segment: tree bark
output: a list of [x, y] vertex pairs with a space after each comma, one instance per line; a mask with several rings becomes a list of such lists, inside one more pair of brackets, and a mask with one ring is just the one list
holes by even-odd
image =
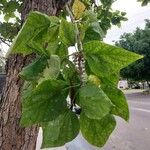
[[[19, 124], [21, 116], [21, 106], [20, 93], [23, 82], [18, 75], [22, 68], [30, 62], [35, 58], [34, 54], [24, 57], [21, 55], [15, 54], [17, 55], [12, 55], [8, 58], [6, 66], [6, 72], [7, 74], [5, 87], [2, 96], [0, 107], [0, 150], [34, 150], [36, 146], [36, 142], [38, 133], [38, 127], [34, 126], [26, 128], [22, 128]], [[49, 15], [56, 15], [63, 7], [66, 2], [66, 0], [25, 0], [21, 16], [22, 23], [24, 22], [28, 13], [32, 10], [36, 10], [45, 13]]]

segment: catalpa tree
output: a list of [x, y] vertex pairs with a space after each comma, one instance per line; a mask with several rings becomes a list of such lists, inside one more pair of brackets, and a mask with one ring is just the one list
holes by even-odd
[[[61, 146], [75, 138], [80, 131], [85, 139], [90, 143], [96, 146], [101, 147], [105, 144], [116, 125], [115, 115], [119, 116], [128, 122], [129, 116], [129, 112], [127, 103], [124, 94], [116, 87], [119, 79], [119, 71], [131, 63], [143, 57], [139, 55], [125, 50], [121, 48], [106, 44], [102, 40], [109, 26], [103, 25], [101, 19], [107, 11], [108, 18], [112, 17], [112, 23], [116, 24], [123, 19], [125, 14], [118, 12], [112, 16], [106, 9], [109, 9], [113, 1], [109, 3], [105, 1], [101, 1], [104, 5], [98, 5], [87, 0], [76, 0], [71, 3], [69, 2], [65, 5], [65, 10], [58, 16], [48, 16], [39, 12], [30, 12], [24, 24], [15, 39], [9, 51], [9, 54], [22, 54], [25, 56], [34, 53], [36, 54], [36, 58], [28, 66], [24, 67], [20, 74], [21, 78], [25, 81], [22, 91], [22, 116], [20, 124], [25, 127], [35, 124], [39, 124], [43, 130], [43, 139], [42, 148]], [[70, 47], [75, 47], [76, 52], [72, 52]], [[63, 16], [68, 16], [67, 19]]]

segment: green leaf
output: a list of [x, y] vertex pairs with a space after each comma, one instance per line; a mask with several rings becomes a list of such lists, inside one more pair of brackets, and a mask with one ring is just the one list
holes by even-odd
[[115, 118], [111, 115], [107, 115], [101, 119], [99, 120], [91, 119], [86, 116], [87, 115], [82, 114], [80, 117], [80, 128], [83, 136], [90, 144], [100, 147], [104, 146], [104, 145], [107, 141], [110, 135], [115, 128], [116, 124]]
[[69, 82], [73, 81], [75, 83], [80, 83], [80, 77], [78, 72], [76, 68], [75, 67], [75, 66], [70, 60], [66, 59], [64, 59], [62, 63], [62, 68], [61, 66], [62, 70], [62, 75], [65, 80]]
[[10, 12], [8, 13], [4, 16], [4, 20], [7, 22], [8, 22], [10, 18], [15, 18], [15, 16], [14, 12]]
[[49, 18], [51, 22], [50, 28], [51, 27], [58, 26], [60, 23], [60, 19], [58, 17], [54, 16], [49, 16]]
[[117, 86], [119, 81], [120, 75], [119, 77], [119, 73], [114, 73], [107, 75], [104, 77], [99, 78], [101, 79], [102, 83], [107, 84], [113, 86]]
[[26, 21], [22, 27], [22, 28], [19, 32], [12, 45], [11, 46], [9, 51], [12, 53], [21, 53], [25, 55], [29, 54], [33, 52], [34, 52], [29, 46], [28, 48], [28, 44], [32, 38], [36, 35], [44, 29], [42, 28], [47, 29], [50, 25], [50, 21], [48, 16], [38, 12], [31, 12], [28, 16]]
[[44, 70], [44, 77], [47, 79], [56, 79], [58, 77], [60, 70], [60, 58], [56, 55], [51, 55], [50, 59], [48, 61], [48, 66], [47, 70], [48, 71]]
[[54, 41], [56, 42], [52, 42], [48, 44], [47, 50], [50, 56], [51, 55], [54, 54], [52, 55], [57, 55], [61, 58], [62, 58], [66, 57], [67, 59], [68, 51], [68, 47], [59, 41], [59, 39], [57, 40]]
[[58, 38], [59, 34], [59, 26], [58, 25], [56, 26], [57, 25], [50, 27], [48, 31], [49, 35], [49, 36], [48, 39], [49, 37], [49, 42], [53, 42]]
[[101, 80], [96, 76], [91, 74], [91, 75], [88, 76], [88, 82], [93, 84], [97, 86], [99, 86], [101, 84]]
[[36, 88], [37, 83], [35, 82], [31, 82], [25, 81], [21, 91], [21, 95], [22, 95], [21, 99], [25, 99], [31, 96], [32, 95], [32, 91]]
[[85, 10], [82, 16], [82, 21], [88, 23], [98, 22], [97, 15], [94, 11], [90, 10]]
[[42, 148], [55, 147], [61, 146], [68, 142], [69, 142], [75, 138], [78, 135], [79, 131], [79, 122], [77, 117], [74, 113], [69, 110], [66, 111], [66, 112], [62, 114], [54, 120], [50, 122], [42, 124], [43, 134], [43, 139]]
[[[111, 73], [113, 74], [108, 74], [104, 76], [106, 77], [99, 77], [99, 79], [101, 82], [102, 83], [110, 85], [117, 86], [118, 82], [120, 77], [119, 78], [119, 73]], [[93, 72], [92, 72], [86, 60], [85, 63], [85, 68], [87, 75], [90, 75], [95, 73]]]
[[95, 22], [91, 23], [85, 32], [84, 43], [88, 42], [92, 40], [102, 40], [104, 36], [104, 34], [98, 22]]
[[63, 59], [65, 56], [67, 59], [68, 53], [68, 47], [62, 43], [61, 42], [58, 46], [57, 51], [56, 49], [56, 54], [61, 58]]
[[59, 32], [60, 40], [61, 40], [63, 44], [70, 46], [76, 45], [75, 44], [75, 36], [74, 25], [70, 22], [68, 22], [64, 19], [62, 19], [60, 25]]
[[101, 87], [102, 89], [109, 98], [114, 105], [114, 107], [111, 112], [112, 114], [117, 115], [121, 117], [127, 121], [128, 121], [129, 117], [129, 111], [127, 101], [122, 91], [117, 88], [118, 87], [111, 86], [107, 84], [102, 84]]
[[125, 50], [121, 48], [106, 44], [102, 42], [98, 41], [91, 41], [87, 43], [86, 43], [83, 45], [85, 57], [92, 72], [96, 74], [97, 76], [102, 77], [108, 77], [111, 75], [120, 71], [120, 69], [125, 67], [131, 63], [141, 58], [142, 58], [142, 56]]
[[19, 75], [25, 80], [31, 81], [34, 80], [32, 81], [38, 80], [41, 74], [48, 64], [47, 59], [46, 57], [41, 57], [39, 58], [38, 58], [30, 64], [22, 69], [22, 70]]
[[5, 8], [3, 11], [5, 13], [11, 12], [15, 12], [15, 11], [19, 6], [19, 5], [18, 1], [12, 1], [14, 0], [5, 2], [6, 7], [5, 5], [4, 9]]
[[31, 96], [29, 93], [28, 96], [23, 95], [24, 98], [22, 102], [22, 107], [23, 105], [22, 112], [21, 125], [23, 126], [27, 126], [38, 123], [42, 122], [46, 122], [54, 120], [66, 110], [67, 108], [66, 97], [67, 99], [68, 93], [67, 86], [65, 82], [60, 80], [46, 80], [40, 84], [34, 89], [31, 92]]
[[79, 91], [79, 97], [80, 103], [79, 103], [81, 107], [83, 113], [88, 117], [92, 119], [100, 119], [106, 115], [111, 111], [112, 105], [112, 104], [109, 99], [101, 89], [102, 88], [96, 87], [98, 86], [91, 84], [90, 84], [83, 86]]
[[40, 83], [45, 80], [52, 79], [56, 79], [58, 76], [60, 72], [60, 58], [56, 55], [51, 55], [50, 59], [48, 59], [48, 64], [46, 68], [44, 69], [42, 74], [42, 78], [40, 78], [38, 82]]
[[49, 56], [50, 55], [48, 49], [46, 48], [50, 45], [49, 44], [57, 43], [57, 47], [58, 47], [58, 43], [56, 42], [58, 42], [57, 38], [58, 40], [59, 30], [59, 24], [60, 26], [59, 18], [58, 18], [54, 16], [50, 16], [49, 18], [50, 22], [50, 26], [48, 28], [46, 27], [41, 28], [41, 31], [36, 33], [29, 43], [28, 42], [28, 46], [36, 51], [36, 53], [40, 54], [44, 54]]
[[41, 30], [34, 35], [32, 39], [28, 42], [27, 46], [33, 50], [35, 52], [40, 55], [46, 55], [48, 54], [46, 50], [46, 48], [48, 41], [48, 35], [49, 37], [48, 33], [47, 29], [48, 31], [47, 27], [43, 27], [45, 28], [41, 28]]

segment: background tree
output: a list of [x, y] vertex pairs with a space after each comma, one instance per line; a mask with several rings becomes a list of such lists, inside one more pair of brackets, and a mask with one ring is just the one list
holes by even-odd
[[[35, 145], [37, 136], [38, 128], [35, 126], [28, 128], [20, 128], [19, 124], [21, 113], [20, 96], [20, 92], [23, 82], [18, 75], [22, 68], [31, 61], [35, 57], [35, 53], [25, 57], [19, 54], [9, 56], [7, 61], [6, 68], [7, 77], [6, 82], [5, 88], [2, 97], [1, 101], [0, 118], [1, 116], [0, 123], [0, 149], [6, 150], [11, 149], [21, 150], [22, 149], [35, 149]], [[0, 40], [8, 45], [12, 40], [17, 33], [20, 28], [22, 24], [26, 19], [26, 17], [30, 10], [36, 10], [45, 13], [49, 15], [57, 15], [64, 7], [66, 1], [50, 0], [52, 1], [46, 0], [41, 1], [35, 0], [31, 0], [19, 1], [13, 0], [9, 1], [5, 0], [0, 1], [0, 10], [4, 17], [6, 22], [1, 22], [0, 27], [1, 34]], [[125, 13], [118, 11], [112, 11], [111, 7], [114, 0], [109, 1], [105, 1], [101, 0], [101, 5], [94, 11], [98, 12], [97, 19], [99, 20], [96, 25], [98, 30], [93, 29], [93, 25], [88, 27], [86, 34], [87, 39], [91, 38], [91, 31], [93, 31], [97, 38], [102, 39], [107, 32], [111, 25], [120, 25], [121, 20], [126, 20]], [[83, 2], [87, 7], [91, 7], [91, 3], [96, 3], [89, 0], [83, 0]], [[16, 11], [21, 13], [21, 19], [15, 15], [14, 15]], [[62, 11], [60, 15], [62, 15], [65, 19], [66, 15], [65, 11]], [[14, 23], [9, 22], [10, 17], [15, 19]], [[89, 12], [89, 17], [91, 14]], [[93, 15], [91, 18], [92, 19]]]
[[138, 61], [130, 65], [126, 68], [121, 71], [121, 76], [124, 78], [130, 79], [136, 81], [147, 81], [148, 85], [149, 84], [150, 78], [150, 20], [145, 20], [146, 24], [144, 29], [137, 28], [133, 33], [126, 33], [121, 36], [119, 41], [115, 43], [117, 44], [116, 45], [124, 48], [130, 51], [140, 54], [144, 56], [144, 59]]
[[139, 0], [137, 1], [142, 2], [142, 6], [143, 6], [147, 5], [150, 1], [150, 0]]

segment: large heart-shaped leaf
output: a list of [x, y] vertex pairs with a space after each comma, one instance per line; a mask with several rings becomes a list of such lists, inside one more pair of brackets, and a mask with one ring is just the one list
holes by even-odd
[[109, 114], [110, 111], [112, 107], [112, 104], [109, 99], [101, 89], [102, 88], [96, 87], [98, 86], [91, 84], [90, 84], [83, 86], [79, 91], [79, 93], [80, 105], [83, 113], [88, 117], [92, 119], [100, 119], [106, 115]]
[[91, 41], [87, 43], [86, 43], [83, 45], [85, 57], [92, 72], [101, 77], [108, 77], [114, 73], [118, 73], [119, 72], [121, 68], [123, 68], [129, 64], [143, 57], [139, 55], [132, 52], [127, 51], [121, 48], [106, 44], [102, 42], [98, 41]]
[[50, 25], [50, 20], [48, 16], [39, 12], [31, 12], [28, 16], [24, 24], [18, 34], [10, 48], [10, 52], [13, 53], [21, 53], [26, 55], [31, 53], [35, 51], [27, 45], [29, 44], [29, 43], [32, 38], [39, 33], [44, 29], [48, 29], [48, 28]]
[[110, 135], [115, 128], [116, 124], [115, 118], [111, 115], [107, 115], [101, 119], [100, 120], [92, 119], [89, 118], [85, 115], [83, 113], [80, 117], [80, 126], [83, 137], [91, 144], [99, 147], [105, 146], [104, 145], [108, 139]]
[[40, 84], [34, 89], [31, 91], [30, 92], [32, 93], [27, 96], [24, 95], [28, 92], [22, 93], [24, 94], [23, 96], [24, 98], [22, 102], [23, 107], [22, 112], [21, 124], [24, 126], [32, 125], [33, 124], [37, 123], [50, 121], [54, 120], [65, 111], [67, 107], [66, 98], [68, 94], [67, 86], [65, 82], [60, 80], [46, 80]]
[[55, 147], [61, 146], [68, 142], [72, 140], [78, 135], [79, 131], [79, 122], [77, 117], [74, 113], [69, 110], [66, 111], [66, 112], [62, 114], [54, 120], [50, 122], [42, 124], [43, 134], [43, 139], [42, 148]]

